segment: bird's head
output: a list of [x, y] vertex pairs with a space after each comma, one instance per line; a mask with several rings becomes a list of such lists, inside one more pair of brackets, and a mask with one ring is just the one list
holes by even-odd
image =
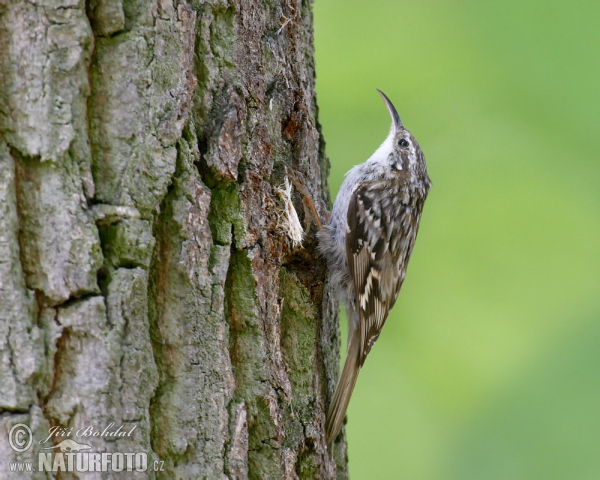
[[377, 90], [384, 101], [392, 119], [392, 124], [389, 136], [381, 147], [386, 146], [386, 156], [385, 160], [394, 174], [404, 178], [423, 179], [427, 176], [425, 158], [418, 142], [409, 131], [405, 128], [395, 107], [386, 95], [382, 91]]

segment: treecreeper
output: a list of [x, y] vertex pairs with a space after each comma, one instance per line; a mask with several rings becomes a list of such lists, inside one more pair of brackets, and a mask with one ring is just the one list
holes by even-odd
[[385, 94], [378, 90], [392, 118], [391, 129], [386, 139], [370, 158], [348, 172], [337, 196], [331, 213], [318, 231], [319, 249], [326, 259], [332, 285], [340, 301], [345, 307], [349, 325], [346, 360], [327, 413], [325, 429], [327, 444], [331, 447], [340, 430], [359, 372], [378, 337], [397, 298], [404, 280], [416, 237], [423, 208], [431, 183], [427, 173], [425, 158], [418, 142], [403, 124], [397, 110]]

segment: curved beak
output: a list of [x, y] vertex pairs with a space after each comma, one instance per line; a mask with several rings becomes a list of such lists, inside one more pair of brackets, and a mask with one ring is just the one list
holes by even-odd
[[387, 96], [380, 90], [376, 89], [384, 101], [389, 112], [393, 122], [394, 130], [397, 132], [402, 125], [402, 122], [399, 115], [394, 106]]

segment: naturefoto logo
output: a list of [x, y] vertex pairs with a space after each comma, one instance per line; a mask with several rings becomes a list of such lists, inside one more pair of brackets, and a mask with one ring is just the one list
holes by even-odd
[[54, 446], [46, 448], [43, 448], [43, 450], [60, 449], [61, 452], [78, 452], [87, 449], [91, 449], [91, 445], [80, 444], [70, 439], [67, 439], [62, 441], [58, 444]]
[[[129, 472], [134, 471], [143, 472], [148, 470], [148, 455], [144, 452], [91, 452], [92, 446], [84, 442], [86, 438], [94, 437], [111, 438], [131, 437], [136, 428], [135, 424], [132, 428], [127, 429], [122, 425], [117, 428], [113, 422], [101, 431], [93, 426], [88, 426], [75, 430], [71, 428], [52, 427], [45, 439], [38, 442], [39, 446], [38, 461], [36, 466], [33, 462], [10, 462], [9, 467], [12, 472], [121, 472]], [[34, 437], [32, 431], [27, 424], [15, 424], [8, 433], [10, 447], [17, 453], [24, 453], [33, 447]], [[154, 461], [153, 466], [154, 471], [163, 471], [163, 461]], [[77, 437], [80, 441], [70, 438], [66, 438], [55, 444], [61, 437]]]

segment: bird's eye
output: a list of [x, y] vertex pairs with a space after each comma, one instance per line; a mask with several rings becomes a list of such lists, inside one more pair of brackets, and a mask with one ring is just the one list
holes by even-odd
[[406, 139], [402, 139], [398, 142], [398, 146], [402, 148], [407, 148], [409, 145], [408, 141]]

